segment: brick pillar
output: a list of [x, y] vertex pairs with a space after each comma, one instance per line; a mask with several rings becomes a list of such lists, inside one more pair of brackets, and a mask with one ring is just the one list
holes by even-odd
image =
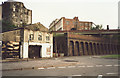
[[118, 54], [120, 54], [120, 45], [118, 43], [117, 47], [118, 49]]
[[78, 54], [77, 49], [77, 45], [75, 41], [74, 44], [74, 55], [77, 56]]
[[91, 48], [91, 46], [89, 42], [88, 45], [88, 49], [89, 55], [92, 55]]
[[84, 41], [84, 51], [85, 55], [88, 55], [86, 45]]
[[96, 50], [96, 43], [93, 44], [94, 50], [94, 55], [97, 55]]
[[72, 48], [73, 50], [73, 41], [71, 41], [69, 47], [69, 56], [72, 56], [73, 55], [72, 50], [73, 52]]
[[109, 48], [108, 44], [106, 44], [107, 54], [109, 54]]
[[115, 54], [114, 51], [115, 53], [114, 49], [114, 45], [112, 43], [112, 54]]
[[110, 48], [110, 54], [112, 54], [112, 51], [111, 44], [109, 44]]
[[101, 43], [100, 47], [101, 45], [101, 54], [104, 55], [103, 44]]
[[94, 43], [92, 43], [92, 45], [93, 55], [95, 55], [95, 50]]
[[100, 52], [99, 50], [101, 56], [103, 53], [102, 54], [102, 49], [101, 44], [99, 44], [99, 48]]
[[86, 48], [85, 46], [86, 50], [86, 54], [89, 55], [89, 46], [88, 48], [89, 45], [87, 41], [85, 44]]
[[117, 47], [116, 43], [115, 46], [115, 53], [118, 54]]
[[83, 48], [81, 47], [83, 47], [80, 41], [79, 43], [79, 49], [81, 57], [83, 54]]
[[96, 45], [96, 55], [99, 55], [98, 48], [98, 42]]
[[102, 42], [102, 46], [103, 56], [105, 53], [105, 47], [103, 43]]

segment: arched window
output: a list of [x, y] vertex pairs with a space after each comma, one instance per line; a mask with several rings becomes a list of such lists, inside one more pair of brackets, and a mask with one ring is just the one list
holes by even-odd
[[38, 41], [39, 39], [41, 42], [42, 38], [42, 33], [39, 33], [38, 37]]

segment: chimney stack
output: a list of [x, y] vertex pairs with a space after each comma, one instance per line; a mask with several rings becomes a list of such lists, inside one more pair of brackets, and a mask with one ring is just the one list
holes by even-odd
[[109, 30], [109, 25], [107, 25], [107, 30]]

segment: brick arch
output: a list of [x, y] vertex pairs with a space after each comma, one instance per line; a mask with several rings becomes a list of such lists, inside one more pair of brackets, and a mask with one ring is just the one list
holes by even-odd
[[70, 54], [68, 55], [73, 56], [74, 56], [74, 42], [72, 41], [70, 41]]
[[75, 43], [75, 50], [77, 55], [80, 56], [80, 49], [79, 46], [80, 48], [79, 43], [77, 40]]
[[85, 42], [85, 47], [86, 51], [85, 49], [87, 55], [89, 55], [89, 49], [88, 42]]
[[94, 55], [94, 51], [92, 42], [89, 43], [91, 55]]
[[82, 55], [85, 55], [84, 46], [84, 42], [81, 41], [80, 43]]
[[96, 43], [93, 43], [94, 50], [94, 54], [97, 55], [97, 48]]

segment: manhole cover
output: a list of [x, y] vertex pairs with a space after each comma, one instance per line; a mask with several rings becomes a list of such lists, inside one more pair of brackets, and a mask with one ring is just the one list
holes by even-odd
[[77, 62], [79, 61], [73, 60], [63, 60], [66, 62]]

